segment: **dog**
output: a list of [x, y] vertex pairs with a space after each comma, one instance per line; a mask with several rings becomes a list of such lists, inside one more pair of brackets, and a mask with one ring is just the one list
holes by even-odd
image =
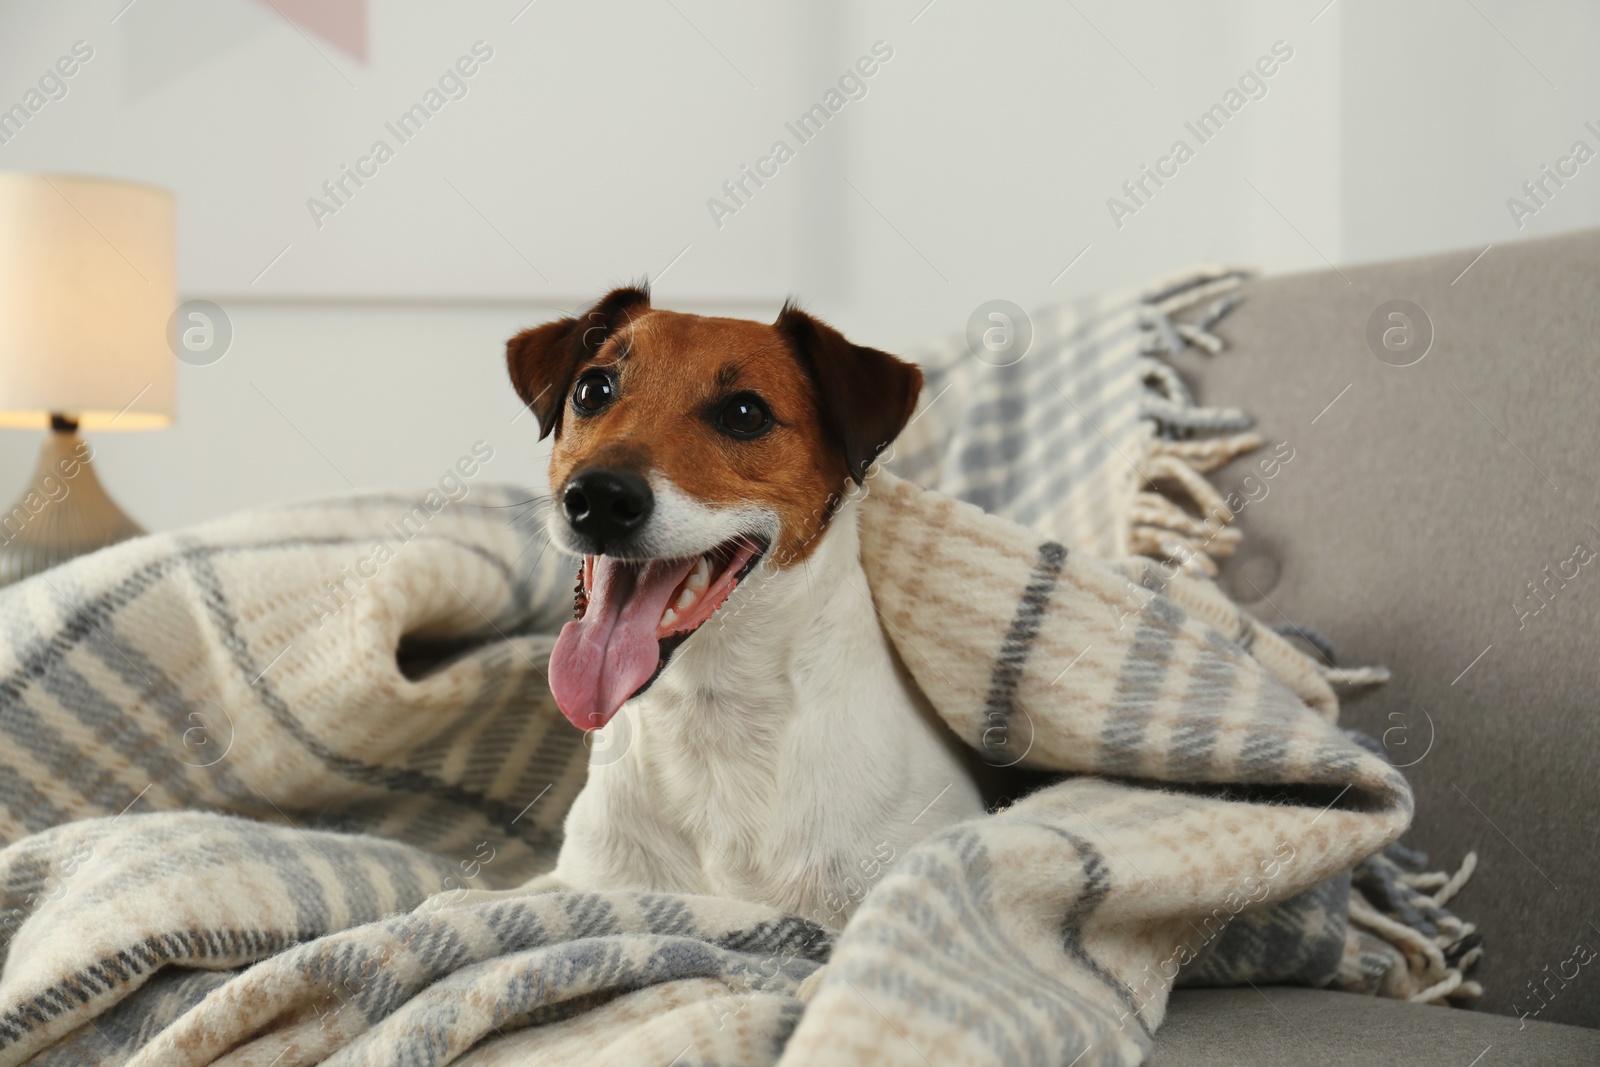
[[557, 865], [534, 889], [634, 889], [723, 896], [764, 903], [841, 927], [888, 865], [922, 837], [985, 811], [971, 754], [939, 720], [899, 659], [875, 611], [859, 555], [858, 492], [872, 462], [910, 420], [923, 382], [918, 368], [887, 353], [861, 346], [787, 302], [773, 324], [655, 310], [646, 287], [623, 287], [609, 293], [584, 313], [526, 330], [507, 342], [507, 365], [515, 389], [552, 443], [550, 541], [580, 561], [574, 619], [563, 627], [550, 658], [549, 682], [559, 709], [577, 726], [611, 735], [595, 745], [587, 782], [568, 814]]

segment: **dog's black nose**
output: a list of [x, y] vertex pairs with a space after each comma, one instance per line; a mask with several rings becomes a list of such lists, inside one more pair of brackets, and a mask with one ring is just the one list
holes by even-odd
[[589, 470], [581, 473], [570, 480], [563, 494], [563, 506], [566, 517], [574, 530], [596, 542], [602, 549], [635, 534], [649, 517], [653, 507], [653, 493], [644, 478], [631, 472], [619, 470]]

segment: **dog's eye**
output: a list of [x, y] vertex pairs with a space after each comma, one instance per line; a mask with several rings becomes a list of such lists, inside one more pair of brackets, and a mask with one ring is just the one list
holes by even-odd
[[573, 403], [581, 413], [594, 413], [600, 411], [615, 399], [615, 388], [611, 376], [603, 370], [593, 369], [584, 373], [579, 379], [573, 394]]
[[752, 393], [741, 393], [729, 399], [718, 412], [717, 423], [721, 430], [736, 438], [749, 439], [760, 435], [770, 427], [772, 421], [769, 409], [761, 398]]

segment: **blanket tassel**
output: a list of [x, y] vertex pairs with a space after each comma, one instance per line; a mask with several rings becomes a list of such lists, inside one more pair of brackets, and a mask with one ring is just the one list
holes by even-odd
[[[1225, 346], [1210, 328], [1239, 304], [1243, 273], [1226, 272], [1151, 300], [1141, 310], [1141, 375], [1147, 391], [1140, 411], [1156, 428], [1137, 467], [1139, 486], [1128, 512], [1129, 552], [1174, 564], [1191, 576], [1216, 579], [1220, 564], [1236, 553], [1241, 539], [1232, 508], [1206, 475], [1262, 445], [1262, 436], [1249, 430], [1254, 421], [1242, 409], [1201, 406], [1166, 356], [1192, 346], [1214, 356]], [[1358, 865], [1350, 894], [1345, 958], [1332, 984], [1336, 987], [1439, 1005], [1483, 995], [1482, 985], [1465, 977], [1482, 956], [1481, 938], [1473, 927], [1444, 908], [1477, 868], [1477, 854], [1469, 852], [1455, 873], [1408, 871], [1401, 866], [1420, 866], [1426, 859], [1396, 844]], [[1383, 666], [1338, 668], [1327, 649], [1315, 671], [1328, 685], [1356, 688], [1387, 683], [1391, 673]], [[1195, 322], [1175, 322], [1171, 316], [1209, 299], [1213, 301]]]

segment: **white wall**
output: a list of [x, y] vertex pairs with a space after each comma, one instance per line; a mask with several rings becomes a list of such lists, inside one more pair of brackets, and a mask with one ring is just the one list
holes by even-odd
[[[961, 327], [979, 302], [1002, 296], [1026, 307], [1132, 283], [1195, 260], [1239, 262], [1278, 272], [1504, 241], [1597, 222], [1600, 161], [1591, 165], [1519, 232], [1503, 202], [1600, 116], [1591, 51], [1599, 16], [1589, 4], [1354, 0], [1224, 4], [925, 0], [741, 4], [726, 0], [637, 0], [372, 4], [367, 63], [291, 26], [258, 0], [137, 0], [0, 6], [0, 106], [18, 96], [73, 40], [92, 40], [97, 57], [0, 152], [0, 168], [86, 171], [154, 180], [179, 191], [181, 292], [219, 302], [233, 319], [234, 348], [214, 366], [180, 366], [180, 423], [170, 430], [95, 438], [103, 479], [133, 515], [161, 529], [257, 503], [339, 490], [426, 485], [478, 438], [496, 445], [491, 478], [539, 480], [535, 429], [503, 382], [502, 345], [508, 335], [628, 278], [657, 275], [658, 304], [769, 317], [790, 292], [860, 341], [901, 351]], [[461, 99], [450, 103], [320, 230], [303, 202], [478, 38], [496, 49]], [[880, 40], [894, 50], [855, 99], [804, 146], [784, 130]], [[1203, 146], [1186, 128], [1280, 40], [1294, 51], [1220, 133]], [[705, 201], [783, 137], [796, 155], [733, 216], [714, 223]], [[1133, 215], [1113, 223], [1106, 201], [1182, 137], [1195, 155]], [[0, 497], [21, 487], [37, 444], [32, 434], [0, 434]]]
[[1600, 67], [1593, 54], [1600, 37], [1600, 7], [1583, 0], [1471, 0], [1407, 0], [1406, 4], [1347, 3], [1343, 21], [1342, 222], [1344, 253], [1352, 263], [1458, 248], [1470, 250], [1462, 266], [1487, 245], [1593, 226], [1600, 220], [1600, 155], [1519, 227], [1507, 207], [1509, 197], [1525, 198], [1520, 185], [1568, 153], [1578, 138], [1600, 154], [1600, 135], [1584, 128], [1588, 120], [1600, 131]]

